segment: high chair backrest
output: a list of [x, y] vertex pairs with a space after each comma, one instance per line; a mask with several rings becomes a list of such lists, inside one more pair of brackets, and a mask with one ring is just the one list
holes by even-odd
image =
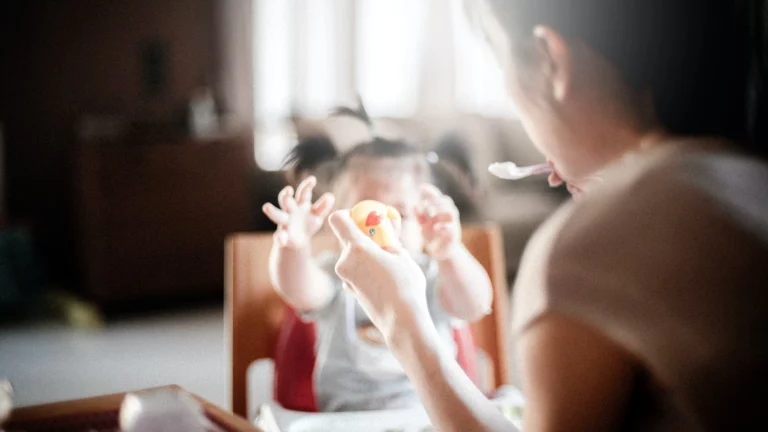
[[[272, 244], [272, 233], [236, 233], [226, 238], [225, 274], [226, 296], [226, 309], [225, 324], [229, 340], [231, 404], [232, 412], [242, 416], [247, 416], [247, 395], [246, 380], [248, 367], [256, 360], [273, 357], [279, 331], [288, 307], [274, 290], [269, 279], [268, 259]], [[492, 383], [494, 388], [511, 383], [508, 356], [506, 348], [507, 334], [508, 289], [505, 272], [505, 261], [502, 240], [498, 227], [491, 225], [463, 226], [463, 241], [468, 249], [488, 272], [493, 286], [494, 295], [491, 314], [471, 325], [476, 346], [485, 353], [492, 365]], [[331, 249], [336, 245], [333, 236], [317, 236], [313, 243], [313, 254]]]

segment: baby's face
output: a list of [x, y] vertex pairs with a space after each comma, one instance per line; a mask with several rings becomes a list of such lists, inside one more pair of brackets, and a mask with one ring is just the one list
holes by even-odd
[[359, 202], [365, 200], [375, 200], [395, 208], [400, 212], [402, 219], [402, 227], [399, 238], [404, 248], [413, 255], [421, 252], [423, 248], [423, 240], [420, 226], [415, 214], [416, 210], [421, 198], [420, 187], [414, 175], [406, 173], [395, 176], [380, 177], [363, 173], [346, 175], [344, 192], [340, 193], [338, 205], [341, 208], [350, 208]]

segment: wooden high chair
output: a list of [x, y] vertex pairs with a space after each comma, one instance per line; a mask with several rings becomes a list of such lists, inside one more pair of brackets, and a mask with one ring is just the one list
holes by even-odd
[[[278, 333], [287, 309], [286, 305], [274, 290], [269, 280], [268, 259], [273, 240], [271, 233], [236, 233], [226, 239], [225, 273], [226, 295], [226, 324], [231, 362], [230, 377], [232, 412], [247, 417], [247, 372], [250, 365], [258, 359], [273, 358]], [[477, 348], [483, 351], [492, 365], [493, 389], [511, 383], [508, 356], [506, 348], [507, 334], [508, 289], [505, 271], [505, 260], [500, 230], [494, 225], [463, 226], [463, 241], [467, 248], [483, 266], [490, 276], [494, 294], [491, 313], [471, 326]], [[336, 240], [331, 236], [317, 236], [313, 243], [313, 254], [333, 248]]]

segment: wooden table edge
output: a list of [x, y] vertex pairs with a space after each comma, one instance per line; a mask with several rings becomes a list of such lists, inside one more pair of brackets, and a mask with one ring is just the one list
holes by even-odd
[[93, 413], [100, 413], [119, 410], [126, 393], [137, 393], [161, 390], [171, 390], [182, 391], [190, 395], [201, 404], [207, 416], [213, 421], [221, 426], [233, 429], [239, 432], [260, 432], [257, 428], [245, 419], [236, 415], [177, 385], [163, 386], [85, 398], [17, 408], [13, 410], [10, 417], [7, 421], [8, 426], [18, 422], [28, 422], [43, 419], [72, 416]]

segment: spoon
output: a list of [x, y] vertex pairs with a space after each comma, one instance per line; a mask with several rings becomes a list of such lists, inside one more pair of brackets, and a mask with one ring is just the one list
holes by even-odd
[[554, 171], [552, 166], [548, 163], [522, 167], [518, 167], [514, 162], [503, 162], [501, 163], [494, 163], [489, 166], [488, 169], [490, 173], [499, 178], [509, 180], [519, 180], [533, 175], [548, 174]]

